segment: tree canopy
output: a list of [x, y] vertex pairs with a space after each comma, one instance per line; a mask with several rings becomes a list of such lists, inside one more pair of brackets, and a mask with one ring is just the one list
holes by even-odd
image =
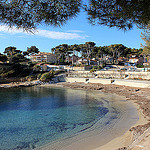
[[[143, 49], [143, 54], [148, 55], [146, 54], [150, 54], [150, 28], [149, 28], [145, 29], [145, 30], [142, 34], [141, 32], [141, 37], [144, 41], [145, 43], [146, 44], [142, 45]], [[150, 24], [149, 25], [150, 27]]]
[[[29, 60], [24, 56], [35, 54], [33, 53], [38, 53], [39, 51], [39, 50], [36, 46], [32, 46], [29, 48], [27, 48], [27, 51], [25, 51], [17, 50], [17, 48], [12, 46], [8, 46], [10, 47], [6, 47], [4, 53], [5, 53], [7, 58], [8, 58], [10, 64], [11, 63], [17, 63]], [[5, 56], [4, 54], [3, 58]]]
[[4, 62], [7, 61], [7, 56], [0, 53], [0, 61]]
[[11, 27], [11, 26], [15, 26], [18, 28], [22, 28], [26, 30], [30, 30], [34, 28], [39, 24], [40, 24], [44, 23], [48, 25], [52, 25], [56, 26], [57, 25], [61, 25], [69, 19], [75, 16], [76, 16], [79, 11], [80, 5], [80, 0], [33, 0], [1, 0], [0, 3], [0, 22], [4, 24], [6, 24]]
[[[107, 46], [101, 46], [97, 47], [95, 42], [86, 42], [83, 44], [76, 44], [72, 45], [62, 44], [55, 47], [50, 50], [56, 55], [58, 60], [56, 61], [61, 62], [67, 62], [69, 56], [78, 56], [78, 51], [80, 53], [80, 57], [85, 58], [94, 59], [92, 58], [100, 59], [105, 57], [103, 56], [108, 56], [112, 58], [113, 58], [113, 62], [117, 62], [117, 59], [120, 57], [124, 57], [128, 58], [131, 54], [138, 56], [143, 52], [143, 49], [128, 48], [122, 44], [114, 44]], [[76, 53], [77, 55], [75, 55]], [[63, 58], [63, 61], [62, 60]]]
[[116, 27], [120, 29], [125, 29], [123, 30], [131, 29], [134, 24], [141, 28], [145, 28], [150, 20], [150, 0], [88, 0], [85, 4], [85, 1], [81, 0], [0, 0], [0, 23], [5, 24], [9, 26], [15, 26], [18, 28], [22, 28], [28, 31], [34, 29], [38, 25], [43, 23], [47, 25], [60, 26], [68, 20], [72, 18], [77, 16], [81, 9], [87, 12], [88, 18], [92, 24], [96, 24], [105, 25], [109, 27]]
[[118, 27], [116, 28], [127, 30], [132, 28], [135, 23], [139, 28], [146, 28], [150, 20], [150, 1], [148, 0], [91, 0], [90, 3], [89, 7], [87, 7], [88, 15], [89, 15], [89, 19], [91, 23], [95, 24], [97, 23], [101, 25], [105, 25], [109, 27]]

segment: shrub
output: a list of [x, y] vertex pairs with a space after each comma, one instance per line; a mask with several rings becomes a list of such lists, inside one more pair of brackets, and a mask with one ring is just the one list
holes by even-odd
[[138, 68], [144, 68], [144, 65], [142, 65], [138, 64], [137, 67]]
[[96, 70], [95, 69], [91, 69], [90, 72], [91, 73], [95, 72]]
[[40, 79], [42, 74], [40, 72], [37, 76], [38, 79]]
[[54, 76], [54, 73], [56, 73], [52, 70], [47, 73], [42, 74], [40, 78], [40, 81], [47, 81], [51, 80]]
[[93, 68], [91, 69], [97, 70], [101, 70], [103, 68], [100, 66], [93, 66]]

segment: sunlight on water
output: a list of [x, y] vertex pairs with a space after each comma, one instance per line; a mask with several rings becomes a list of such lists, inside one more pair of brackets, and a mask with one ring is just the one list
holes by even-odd
[[[111, 110], [111, 115], [109, 119], [115, 119], [119, 116], [119, 112], [114, 108], [110, 108], [108, 100], [103, 97], [98, 96], [98, 97], [93, 96], [89, 91], [84, 91], [67, 89], [53, 88], [49, 88], [31, 87], [33, 88], [13, 89], [5, 89], [1, 90], [0, 95], [1, 98], [0, 101], [0, 150], [15, 149], [30, 149], [64, 138], [80, 132], [86, 131], [91, 128], [95, 126], [98, 121], [103, 119]], [[104, 124], [98, 125], [98, 128], [101, 128], [105, 125], [111, 123], [106, 119]]]

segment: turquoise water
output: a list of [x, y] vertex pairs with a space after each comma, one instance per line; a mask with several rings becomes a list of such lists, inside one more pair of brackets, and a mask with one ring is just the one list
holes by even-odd
[[[70, 137], [78, 133], [82, 133], [83, 131], [87, 131], [96, 124], [99, 120], [103, 119], [106, 115], [110, 113], [110, 109], [108, 105], [109, 101], [101, 97], [97, 98], [92, 95], [89, 91], [84, 91], [67, 89], [59, 88], [52, 88], [30, 87], [32, 88], [8, 89], [0, 89], [0, 150], [9, 150], [32, 149], [44, 145], [48, 143], [56, 141], [62, 138]], [[119, 116], [119, 112], [115, 108], [111, 108], [112, 113], [111, 120], [115, 119]], [[110, 120], [106, 120], [104, 124], [99, 126], [101, 129], [103, 125], [110, 124]]]

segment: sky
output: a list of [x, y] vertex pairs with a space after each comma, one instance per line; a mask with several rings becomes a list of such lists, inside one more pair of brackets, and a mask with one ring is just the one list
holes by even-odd
[[51, 52], [51, 48], [52, 48], [61, 44], [67, 44], [71, 45], [76, 44], [83, 44], [90, 41], [96, 43], [96, 46], [107, 46], [113, 44], [122, 44], [130, 48], [141, 48], [139, 43], [143, 43], [143, 41], [140, 36], [142, 31], [135, 26], [133, 29], [125, 32], [123, 30], [119, 30], [115, 28], [109, 28], [105, 26], [98, 25], [94, 25], [94, 26], [88, 23], [87, 16], [84, 12], [81, 12], [77, 17], [70, 20], [66, 22], [67, 23], [60, 27], [55, 27], [43, 25], [38, 26], [38, 27], [34, 34], [23, 32], [22, 30], [18, 30], [14, 27], [11, 29], [4, 25], [0, 25], [0, 53], [3, 53], [6, 47], [13, 46], [17, 48], [19, 50], [26, 51], [27, 47], [36, 46], [42, 52]]

